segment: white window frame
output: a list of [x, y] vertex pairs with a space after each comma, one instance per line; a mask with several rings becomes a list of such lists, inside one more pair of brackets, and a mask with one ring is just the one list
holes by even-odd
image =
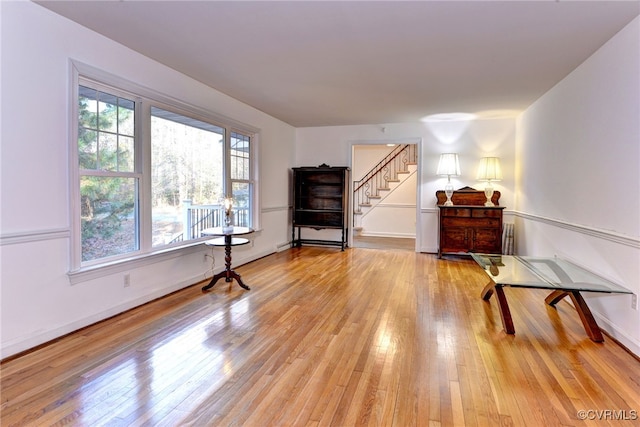
[[[150, 113], [152, 105], [207, 122], [225, 129], [225, 155], [224, 176], [226, 188], [231, 189], [231, 181], [229, 171], [231, 133], [236, 132], [250, 136], [250, 172], [252, 192], [250, 203], [252, 226], [256, 230], [260, 229], [260, 215], [257, 147], [260, 129], [237, 121], [214, 112], [200, 108], [75, 60], [70, 60], [71, 80], [70, 85], [69, 134], [70, 226], [70, 265], [68, 275], [72, 284], [78, 283], [162, 260], [178, 257], [201, 249], [201, 242], [207, 238], [190, 240], [177, 244], [153, 248], [150, 223], [151, 219], [151, 126]], [[139, 249], [134, 252], [82, 263], [80, 204], [80, 169], [78, 165], [78, 86], [87, 81], [107, 92], [111, 90], [121, 94], [127, 94], [131, 100], [135, 101], [135, 172], [139, 175]]]
[[[251, 225], [256, 224], [256, 211], [254, 203], [256, 202], [256, 180], [254, 176], [255, 170], [254, 163], [254, 155], [255, 151], [254, 146], [254, 141], [258, 137], [254, 134], [249, 134], [249, 133], [236, 128], [227, 129], [229, 137], [225, 142], [229, 144], [229, 148], [226, 152], [225, 159], [225, 175], [229, 178], [226, 183], [226, 191], [228, 195], [232, 195], [232, 187], [234, 182], [239, 183], [244, 183], [249, 184], [250, 193], [249, 200], [249, 207], [252, 218]], [[231, 133], [238, 133], [249, 137], [249, 156], [250, 162], [249, 179], [235, 179], [231, 178], [230, 170], [231, 166]]]

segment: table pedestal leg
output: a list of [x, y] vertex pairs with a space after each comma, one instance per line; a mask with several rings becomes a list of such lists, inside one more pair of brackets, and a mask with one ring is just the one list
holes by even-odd
[[568, 294], [570, 296], [577, 311], [587, 334], [593, 342], [603, 342], [604, 338], [600, 329], [596, 321], [582, 296], [579, 291], [567, 291], [557, 290], [552, 292], [545, 298], [545, 302], [553, 307]]
[[489, 301], [494, 292], [495, 292], [499, 307], [499, 311], [501, 318], [504, 330], [508, 334], [515, 334], [515, 329], [506, 297], [502, 286], [496, 285], [493, 281], [489, 281], [483, 290], [481, 296], [485, 301]]
[[225, 270], [213, 276], [213, 277], [209, 284], [208, 284], [202, 288], [202, 292], [208, 290], [214, 286], [219, 279], [224, 278], [226, 282], [231, 282], [235, 279], [238, 283], [243, 289], [250, 290], [250, 288], [246, 285], [243, 282], [240, 275], [231, 269], [231, 236], [225, 236]]

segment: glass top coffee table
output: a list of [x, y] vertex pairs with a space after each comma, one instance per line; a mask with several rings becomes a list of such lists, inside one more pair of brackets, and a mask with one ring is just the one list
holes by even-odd
[[555, 257], [550, 258], [521, 256], [481, 254], [471, 253], [472, 258], [484, 269], [490, 280], [483, 290], [481, 296], [487, 302], [495, 292], [504, 329], [506, 333], [511, 334], [515, 333], [510, 311], [503, 287], [513, 287], [547, 289], [553, 291], [544, 299], [547, 304], [554, 306], [566, 296], [570, 296], [584, 326], [586, 333], [593, 341], [600, 342], [604, 341], [601, 331], [580, 292], [590, 292], [631, 294], [632, 292], [620, 286], [582, 268], [568, 261]]

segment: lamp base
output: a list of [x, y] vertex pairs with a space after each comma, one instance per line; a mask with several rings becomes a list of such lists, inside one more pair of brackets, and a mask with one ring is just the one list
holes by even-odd
[[487, 200], [486, 201], [484, 205], [485, 206], [492, 207], [496, 205], [491, 201], [494, 191], [493, 187], [491, 186], [490, 181], [484, 191]]
[[445, 185], [445, 194], [447, 198], [446, 203], [445, 201], [444, 206], [453, 206], [452, 198], [454, 191], [453, 185], [449, 182]]

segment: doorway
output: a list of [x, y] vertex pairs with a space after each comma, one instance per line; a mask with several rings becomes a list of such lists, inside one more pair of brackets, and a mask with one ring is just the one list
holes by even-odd
[[351, 188], [349, 246], [354, 247], [419, 251], [419, 193], [418, 188], [420, 173], [419, 149], [420, 145], [420, 138], [393, 140], [359, 141], [351, 143]]

